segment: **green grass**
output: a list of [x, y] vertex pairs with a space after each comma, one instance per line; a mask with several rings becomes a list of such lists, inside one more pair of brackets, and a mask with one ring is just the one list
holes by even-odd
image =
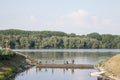
[[102, 66], [103, 65], [103, 61], [100, 61], [98, 64], [98, 66]]
[[100, 61], [97, 65], [100, 67], [104, 67], [104, 63], [110, 59], [108, 56], [107, 58], [102, 61]]
[[17, 70], [14, 68], [12, 68], [3, 73], [4, 76], [7, 76], [15, 72]]
[[1, 49], [0, 52], [0, 60], [8, 60], [12, 58], [14, 55], [15, 57], [15, 52], [14, 52], [10, 50]]
[[2, 80], [6, 77], [4, 75], [0, 75], [0, 80]]

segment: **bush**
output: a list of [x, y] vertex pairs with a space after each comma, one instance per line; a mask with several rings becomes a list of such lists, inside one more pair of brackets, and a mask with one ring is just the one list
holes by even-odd
[[4, 75], [0, 75], [0, 80], [2, 80], [6, 77]]
[[15, 52], [14, 52], [10, 50], [7, 50], [4, 49], [0, 50], [0, 60], [8, 60], [14, 56], [15, 56]]
[[103, 62], [104, 61], [102, 61], [98, 63], [98, 66], [102, 66]]
[[13, 68], [11, 69], [13, 73], [16, 72], [17, 69], [15, 68]]
[[13, 73], [12, 69], [7, 70], [9, 71], [4, 72], [4, 76], [7, 76]]

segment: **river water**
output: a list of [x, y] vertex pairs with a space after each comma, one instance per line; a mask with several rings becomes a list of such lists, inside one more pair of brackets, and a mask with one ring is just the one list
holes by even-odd
[[[103, 60], [119, 53], [120, 51], [120, 50], [116, 49], [115, 50], [113, 49], [63, 49], [65, 50], [59, 49], [55, 49], [51, 50], [47, 49], [47, 50], [45, 49], [41, 49], [43, 50], [14, 50], [30, 56], [31, 57], [37, 60], [42, 62], [42, 63], [53, 64], [51, 63], [58, 64], [62, 64], [66, 61], [69, 61], [67, 62], [72, 63], [72, 60], [76, 61], [73, 63], [78, 64], [91, 64], [95, 65], [102, 60]], [[45, 68], [39, 68], [34, 67], [30, 68], [30, 69], [16, 75], [14, 80], [101, 80], [98, 77], [94, 76], [90, 76], [90, 72], [94, 72], [98, 70], [96, 68], [94, 69], [59, 69], [53, 68], [55, 69]]]

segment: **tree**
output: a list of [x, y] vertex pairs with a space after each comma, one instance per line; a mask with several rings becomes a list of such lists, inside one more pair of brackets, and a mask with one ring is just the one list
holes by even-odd
[[97, 33], [91, 33], [87, 35], [89, 37], [94, 39], [101, 40], [102, 39], [101, 35], [100, 35]]
[[97, 33], [91, 33], [87, 35], [77, 35], [73, 33], [69, 34], [63, 33], [65, 32], [55, 31], [29, 31], [19, 30], [15, 30], [11, 29], [13, 30], [0, 30], [0, 46], [2, 46], [4, 48], [6, 45], [6, 40], [8, 40], [8, 46], [9, 46], [13, 49], [32, 49], [30, 48], [35, 49], [41, 49], [41, 48], [45, 49], [43, 48], [47, 49], [45, 48], [52, 49], [50, 48], [58, 49], [62, 49], [60, 48], [65, 49], [63, 48], [69, 49], [67, 48], [74, 49], [83, 49], [90, 48], [88, 49], [95, 48], [112, 48], [110, 49], [114, 48], [117, 49], [115, 48], [120, 48], [120, 35], [103, 34], [101, 35]]

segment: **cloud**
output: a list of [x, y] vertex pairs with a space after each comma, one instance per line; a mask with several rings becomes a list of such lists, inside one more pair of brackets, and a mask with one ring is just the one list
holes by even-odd
[[28, 26], [35, 29], [36, 28], [37, 29], [42, 25], [40, 20], [35, 16], [30, 16], [30, 22], [29, 20], [27, 26]]
[[102, 18], [98, 16], [91, 16], [91, 20], [94, 27], [103, 27], [103, 28], [111, 26], [112, 22], [112, 19], [106, 18], [104, 17]]
[[97, 27], [99, 23], [99, 18], [96, 16], [91, 16], [91, 18], [93, 26]]
[[85, 10], [81, 9], [80, 10], [70, 13], [64, 16], [71, 17], [73, 18], [74, 17], [84, 17], [88, 15], [88, 14]]
[[35, 17], [37, 16], [30, 16], [30, 20], [33, 22], [37, 22], [39, 20]]
[[64, 26], [68, 26], [81, 27], [87, 26], [86, 21], [88, 20], [86, 20], [88, 15], [87, 11], [82, 9], [80, 9], [80, 10], [66, 14], [62, 16], [58, 19], [56, 21], [56, 25]]
[[111, 18], [110, 17], [106, 18], [102, 16], [96, 15], [98, 14], [94, 15], [90, 14], [89, 12], [83, 9], [79, 9], [79, 10], [69, 13], [59, 17], [60, 18], [57, 18], [53, 26], [56, 26], [56, 30], [57, 29], [63, 30], [62, 29], [65, 31], [70, 32], [81, 33], [79, 32], [83, 33], [98, 32], [100, 32], [100, 34], [103, 30], [104, 28], [104, 32], [109, 32], [107, 31], [109, 26], [110, 27], [112, 28], [111, 24], [114, 24], [111, 22], [113, 22]]
[[110, 26], [112, 22], [112, 20], [111, 19], [105, 18], [103, 21], [103, 25], [106, 26]]

